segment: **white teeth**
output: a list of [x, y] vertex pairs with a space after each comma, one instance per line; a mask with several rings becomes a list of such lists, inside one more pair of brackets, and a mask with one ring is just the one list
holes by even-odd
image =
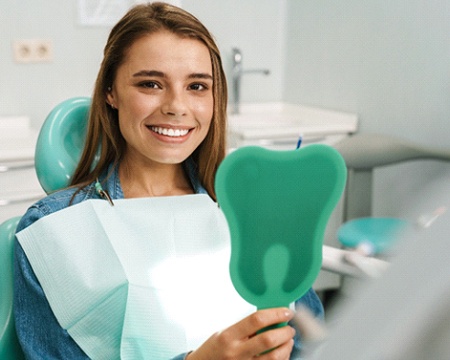
[[159, 134], [171, 137], [178, 137], [186, 135], [189, 131], [190, 130], [184, 129], [176, 129], [151, 126], [151, 130]]

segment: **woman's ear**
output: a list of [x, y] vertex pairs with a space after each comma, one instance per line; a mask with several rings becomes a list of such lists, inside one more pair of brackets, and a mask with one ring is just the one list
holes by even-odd
[[108, 87], [108, 89], [106, 95], [106, 101], [111, 107], [111, 108], [115, 109], [116, 108], [114, 96], [113, 91], [111, 87]]

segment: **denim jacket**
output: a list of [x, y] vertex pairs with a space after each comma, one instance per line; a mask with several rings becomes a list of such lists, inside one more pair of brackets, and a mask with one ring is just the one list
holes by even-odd
[[[59, 324], [51, 309], [46, 297], [20, 244], [16, 238], [15, 247], [14, 272], [14, 313], [17, 336], [27, 359], [90, 359], [64, 329]], [[90, 199], [101, 199], [96, 189], [94, 182], [79, 191], [73, 198], [76, 189], [71, 188], [55, 192], [31, 206], [18, 224], [17, 232], [21, 231], [43, 217], [77, 203]], [[114, 167], [110, 177], [103, 176], [99, 179], [103, 187], [109, 194], [112, 199], [123, 199], [123, 193], [118, 175], [118, 167]], [[323, 307], [315, 293], [312, 289], [296, 302], [306, 305], [318, 317], [323, 317]], [[188, 160], [184, 165], [187, 174], [196, 193], [207, 193], [198, 180], [193, 162]], [[300, 347], [299, 336], [296, 336], [295, 348], [292, 357], [299, 353]], [[176, 356], [173, 360], [185, 359], [186, 353]]]

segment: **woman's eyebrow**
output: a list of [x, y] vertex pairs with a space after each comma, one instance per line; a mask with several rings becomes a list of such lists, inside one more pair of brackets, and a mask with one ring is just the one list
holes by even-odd
[[213, 80], [213, 76], [207, 73], [193, 73], [188, 76], [188, 78], [199, 79], [206, 79]]
[[[165, 73], [161, 71], [155, 70], [141, 70], [132, 75], [134, 76], [132, 77], [159, 77], [163, 78], [166, 77]], [[204, 79], [213, 80], [213, 78], [211, 74], [207, 73], [193, 73], [188, 75], [188, 78], [193, 79]]]
[[145, 76], [150, 77], [165, 77], [165, 75], [163, 72], [155, 70], [141, 70], [134, 74], [133, 73], [133, 77], [141, 77]]

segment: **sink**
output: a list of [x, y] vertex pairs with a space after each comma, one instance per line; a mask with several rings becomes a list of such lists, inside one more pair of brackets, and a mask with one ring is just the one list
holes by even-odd
[[300, 105], [276, 102], [276, 103], [242, 104], [240, 114], [228, 114], [229, 128], [229, 142], [232, 147], [236, 147], [246, 145], [261, 145], [270, 144], [275, 142], [282, 143], [295, 144], [300, 136], [305, 140], [312, 142], [313, 140], [330, 136], [343, 135], [347, 135], [357, 130], [357, 115], [355, 114]]

